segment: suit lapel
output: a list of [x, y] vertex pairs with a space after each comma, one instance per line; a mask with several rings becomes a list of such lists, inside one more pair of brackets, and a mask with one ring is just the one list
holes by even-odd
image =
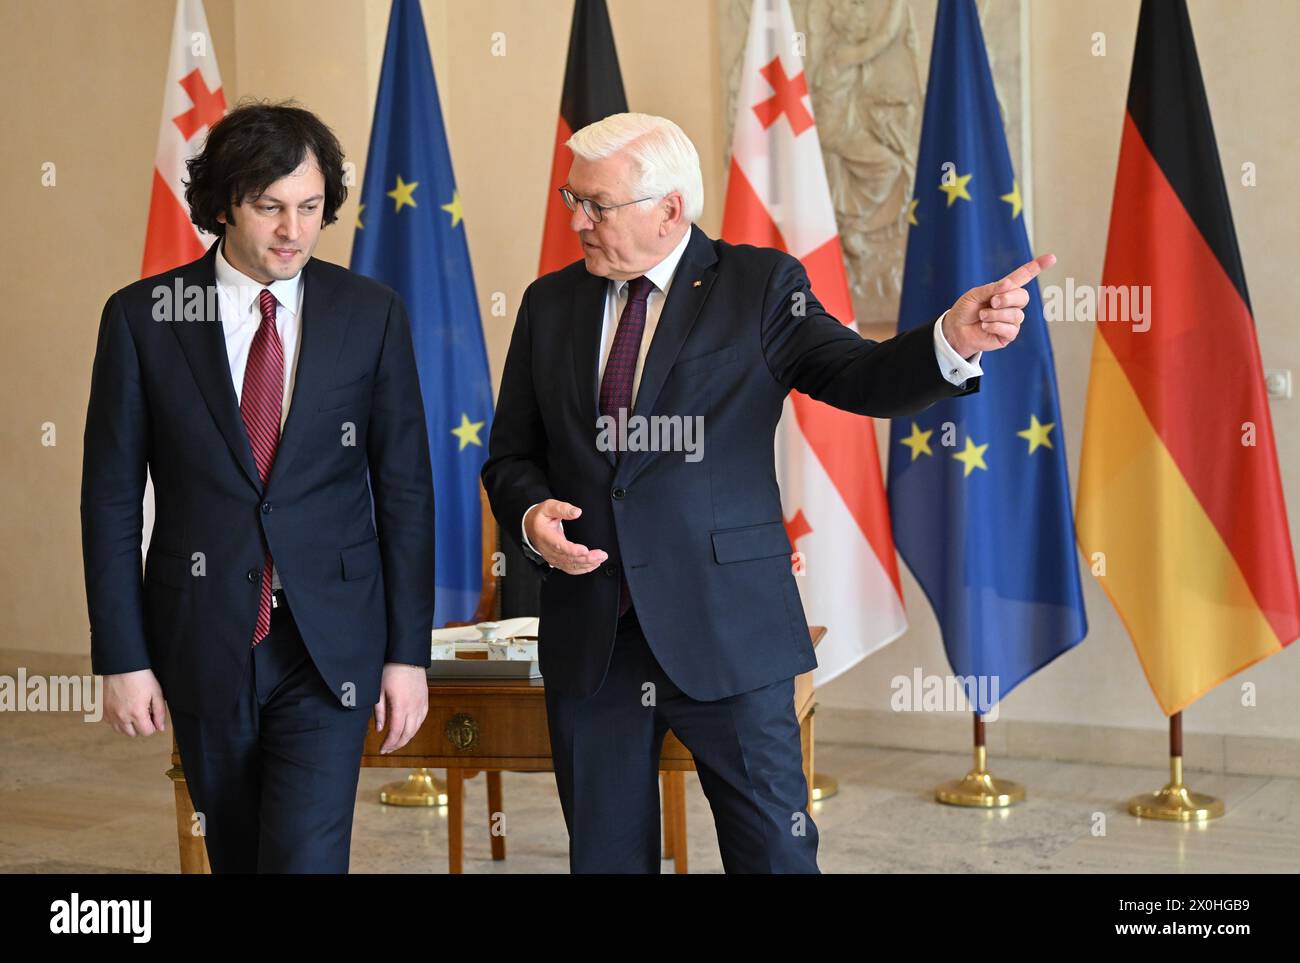
[[197, 320], [186, 320], [179, 307], [171, 326], [183, 350], [196, 383], [219, 430], [249, 481], [260, 491], [261, 485], [234, 390], [217, 294], [215, 275], [215, 259], [220, 240], [212, 244], [205, 256], [181, 269], [179, 277], [187, 292], [197, 288], [203, 296]]
[[674, 275], [666, 301], [662, 309], [645, 361], [633, 410], [634, 414], [647, 416], [651, 413], [670, 370], [697, 317], [716, 275], [711, 269], [716, 260], [712, 243], [700, 229], [692, 225], [692, 235]]
[[293, 392], [289, 404], [288, 412], [266, 487], [271, 490], [278, 478], [288, 471], [317, 408], [342, 345], [347, 320], [346, 303], [341, 303], [336, 281], [319, 268], [320, 262], [313, 258], [304, 267], [304, 284], [300, 323], [300, 345]]
[[[634, 415], [649, 418], [670, 371], [704, 304], [716, 275], [713, 266], [717, 260], [712, 241], [697, 227], [692, 225], [692, 235], [675, 273], [645, 360], [633, 410]], [[653, 453], [627, 451], [619, 462], [619, 477], [629, 479], [639, 468], [641, 462]]]
[[[585, 273], [575, 289], [572, 309], [573, 331], [571, 342], [574, 374], [579, 400], [579, 408], [587, 422], [582, 431], [589, 428], [594, 444], [599, 407], [597, 377], [598, 361], [608, 279]], [[613, 451], [603, 452], [612, 466], [615, 462]]]

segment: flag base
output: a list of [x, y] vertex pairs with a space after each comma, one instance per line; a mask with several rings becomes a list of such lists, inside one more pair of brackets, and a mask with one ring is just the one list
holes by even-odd
[[975, 767], [962, 779], [944, 783], [935, 790], [936, 801], [949, 805], [977, 808], [1004, 808], [1024, 800], [1025, 791], [1023, 786], [1014, 782], [996, 778], [986, 768], [986, 746], [977, 745], [975, 751]]
[[820, 802], [830, 798], [838, 793], [838, 783], [835, 777], [818, 772], [814, 774], [811, 796], [813, 802]]
[[380, 803], [388, 805], [414, 807], [442, 807], [448, 804], [445, 782], [434, 777], [431, 769], [421, 768], [412, 771], [405, 780], [385, 784], [380, 790]]
[[1222, 817], [1225, 811], [1224, 803], [1215, 797], [1190, 791], [1182, 782], [1182, 756], [1171, 756], [1171, 781], [1158, 791], [1141, 794], [1130, 799], [1128, 806], [1129, 813], [1138, 817], [1184, 822], [1201, 821]]
[[977, 808], [1004, 808], [1024, 800], [1025, 794], [1024, 787], [1017, 783], [996, 778], [986, 771], [971, 770], [963, 779], [945, 783], [935, 790], [936, 800], [944, 804]]

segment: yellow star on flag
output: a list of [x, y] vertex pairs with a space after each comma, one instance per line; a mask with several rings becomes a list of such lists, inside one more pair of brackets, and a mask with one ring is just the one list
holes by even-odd
[[981, 445], [976, 445], [968, 435], [965, 449], [961, 452], [953, 454], [954, 459], [962, 462], [964, 466], [964, 477], [968, 477], [976, 467], [987, 471], [988, 467], [984, 461], [983, 454], [989, 446], [988, 443]]
[[1013, 220], [1020, 215], [1023, 205], [1018, 183], [1019, 182], [1013, 179], [1013, 190], [1009, 193], [1000, 196], [1000, 200], [1009, 203], [1012, 208], [1012, 215]]
[[1054, 447], [1049, 436], [1051, 429], [1055, 427], [1054, 423], [1044, 425], [1039, 422], [1035, 415], [1031, 415], [1031, 426], [1025, 430], [1017, 432], [1017, 436], [1024, 438], [1029, 442], [1029, 454], [1033, 454], [1038, 447], [1043, 446], [1050, 448]]
[[939, 189], [947, 195], [947, 206], [951, 207], [958, 198], [969, 200], [973, 200], [967, 191], [966, 186], [973, 176], [971, 173], [964, 175], [954, 175], [951, 179], [942, 179]]
[[459, 439], [460, 443], [458, 450], [464, 450], [467, 445], [472, 444], [482, 447], [482, 443], [478, 435], [479, 430], [484, 426], [485, 422], [470, 422], [466, 413], [462, 413], [460, 426], [452, 429], [451, 433]]
[[361, 216], [366, 205], [364, 204], [360, 204], [356, 216], [356, 225], [357, 229], [364, 229], [364, 225]]
[[906, 214], [906, 219], [909, 224], [914, 225], [918, 225], [919, 223], [915, 215], [919, 203], [918, 199], [913, 198], [908, 203]]
[[463, 218], [463, 212], [459, 195], [458, 190], [454, 190], [452, 202], [441, 206], [442, 210], [446, 211], [452, 215], [451, 227], [455, 228]]
[[920, 454], [933, 455], [929, 443], [929, 439], [934, 430], [921, 431], [917, 424], [913, 422], [910, 436], [901, 440], [901, 443], [910, 448], [912, 455], [911, 461], [915, 461]]
[[395, 213], [401, 210], [404, 205], [417, 206], [413, 198], [413, 191], [419, 186], [419, 182], [404, 183], [399, 173], [396, 179], [396, 188], [385, 195], [395, 199]]

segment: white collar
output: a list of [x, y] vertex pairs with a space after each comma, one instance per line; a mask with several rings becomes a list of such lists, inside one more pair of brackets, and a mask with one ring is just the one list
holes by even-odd
[[[694, 226], [688, 226], [687, 230], [679, 243], [663, 260], [645, 272], [644, 276], [651, 281], [659, 292], [666, 294], [677, 267], [689, 243]], [[620, 297], [624, 296], [628, 280], [620, 280], [615, 282], [615, 294]]]
[[269, 289], [282, 308], [295, 315], [299, 312], [302, 282], [302, 270], [290, 279], [274, 280], [270, 285], [262, 284], [233, 267], [224, 256], [223, 245], [225, 239], [219, 239], [215, 265], [215, 274], [218, 285], [228, 289], [234, 298], [241, 317], [251, 314], [262, 290]]

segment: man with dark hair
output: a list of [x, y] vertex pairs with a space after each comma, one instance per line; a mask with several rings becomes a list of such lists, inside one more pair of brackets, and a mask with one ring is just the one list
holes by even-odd
[[[385, 753], [405, 745], [425, 718], [434, 586], [433, 489], [425, 422], [407, 314], [393, 290], [311, 255], [345, 197], [341, 148], [331, 131], [307, 110], [285, 105], [252, 104], [236, 108], [212, 129], [201, 154], [190, 161], [186, 197], [194, 224], [220, 236], [203, 258], [128, 286], [108, 298], [101, 319], [86, 423], [81, 508], [93, 670], [105, 677], [105, 717], [115, 730], [131, 736], [163, 731], [165, 699], [213, 872], [347, 872], [360, 755], [372, 704]], [[139, 558], [146, 468], [152, 473], [157, 514], [142, 580]]]

